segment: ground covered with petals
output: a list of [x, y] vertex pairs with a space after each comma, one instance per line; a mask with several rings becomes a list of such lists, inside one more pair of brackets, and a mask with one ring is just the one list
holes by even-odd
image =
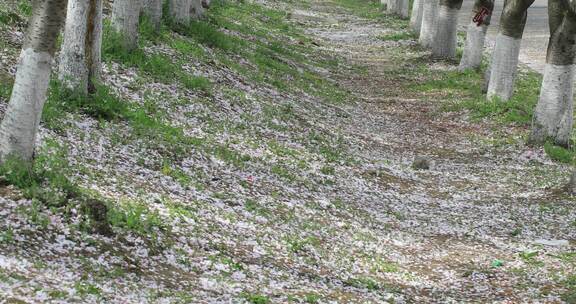
[[[35, 167], [23, 171], [16, 163], [1, 167], [0, 194], [0, 302], [17, 303], [59, 302], [118, 303], [488, 303], [576, 303], [576, 216], [573, 197], [562, 190], [571, 167], [561, 162], [562, 152], [525, 145], [530, 113], [523, 104], [535, 103], [538, 77], [524, 70], [517, 93], [529, 100], [502, 106], [480, 101], [482, 72], [457, 72], [455, 62], [433, 61], [427, 51], [419, 48], [405, 21], [383, 13], [381, 7], [367, 0], [261, 0], [251, 3], [216, 1], [205, 19], [183, 27], [164, 26], [160, 34], [153, 34], [143, 19], [138, 52], [127, 53], [118, 48], [113, 33], [105, 32], [103, 78], [94, 97], [81, 97], [65, 91], [53, 82], [43, 118]], [[25, 26], [27, 1], [15, 6], [0, 2], [0, 83], [0, 111], [5, 109]], [[415, 158], [425, 159], [430, 165], [427, 171], [412, 167]]]

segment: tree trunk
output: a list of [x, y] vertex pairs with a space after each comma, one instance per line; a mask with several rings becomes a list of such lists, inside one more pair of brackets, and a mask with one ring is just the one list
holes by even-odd
[[494, 6], [494, 0], [476, 0], [472, 12], [471, 20], [467, 27], [467, 36], [462, 59], [459, 66], [459, 70], [472, 69], [478, 69], [482, 63], [486, 33], [491, 20], [491, 18]]
[[409, 15], [409, 0], [389, 0], [388, 3], [387, 10], [388, 12], [399, 16], [403, 18], [407, 18]]
[[56, 48], [57, 37], [64, 22], [66, 13], [67, 0], [35, 0], [33, 4], [33, 9], [22, 51], [20, 57], [18, 67], [11, 97], [9, 104], [0, 127], [0, 157], [3, 161], [12, 156], [28, 161], [32, 160], [36, 137], [49, 84], [52, 62]]
[[70, 89], [86, 94], [94, 91], [95, 87], [93, 82], [100, 77], [101, 59], [102, 27], [102, 0], [69, 0], [67, 16], [64, 34], [64, 40], [60, 54], [59, 75], [59, 79]]
[[139, 14], [141, 7], [141, 0], [115, 0], [113, 4], [112, 13], [112, 25], [116, 31], [122, 35], [125, 49], [132, 50], [137, 48], [138, 40], [138, 34]]
[[422, 23], [422, 19], [423, 5], [425, 0], [414, 0], [413, 5], [412, 12], [409, 25], [411, 30], [415, 32], [416, 33], [420, 33]]
[[439, 3], [438, 0], [430, 0], [428, 1], [424, 1], [423, 8], [422, 22], [420, 34], [419, 39], [419, 43], [424, 47], [431, 47], [432, 43], [436, 29], [436, 20], [438, 7]]
[[552, 139], [557, 145], [569, 146], [573, 122], [573, 103], [574, 85], [576, 70], [575, 64], [576, 52], [576, 12], [571, 6], [569, 0], [550, 0], [548, 5], [550, 30], [551, 35], [549, 40], [546, 63], [539, 101], [535, 109], [530, 142], [541, 144], [548, 139]]
[[497, 97], [504, 101], [509, 100], [513, 94], [514, 84], [517, 72], [518, 59], [522, 37], [527, 17], [527, 9], [533, 4], [534, 0], [505, 0], [504, 7], [500, 21], [500, 27], [495, 46], [493, 51], [491, 65], [491, 73], [489, 82], [487, 95], [488, 99]]
[[147, 16], [157, 32], [159, 32], [161, 28], [162, 20], [162, 16], [163, 4], [162, 6], [163, 0], [144, 0], [142, 9], [143, 13]]
[[439, 5], [437, 21], [436, 22], [436, 30], [432, 44], [432, 55], [439, 58], [452, 59], [456, 58], [458, 16], [463, 0], [441, 0]]
[[191, 0], [169, 0], [169, 11], [170, 17], [174, 22], [182, 24], [189, 24], [190, 18]]
[[199, 19], [204, 13], [204, 9], [202, 5], [202, 0], [191, 0], [190, 7], [190, 18], [195, 19]]

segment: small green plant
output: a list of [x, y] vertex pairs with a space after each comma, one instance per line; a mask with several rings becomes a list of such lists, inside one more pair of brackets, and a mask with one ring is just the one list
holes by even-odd
[[28, 17], [32, 15], [32, 6], [31, 1], [25, 0], [20, 0], [18, 4], [18, 8], [19, 10], [23, 15]]
[[108, 213], [107, 215], [110, 226], [123, 228], [132, 231], [141, 235], [145, 235], [152, 234], [159, 231], [168, 229], [156, 211], [152, 211], [143, 204], [134, 202], [125, 202], [118, 205], [110, 205], [108, 209]]
[[90, 295], [101, 296], [102, 292], [102, 290], [98, 287], [97, 286], [90, 283], [84, 282], [77, 282], [74, 287], [75, 287], [76, 292], [82, 296]]
[[381, 287], [379, 283], [372, 279], [368, 277], [360, 277], [356, 278], [350, 278], [344, 282], [346, 285], [351, 286], [357, 288], [366, 289], [371, 291], [375, 291], [381, 289]]
[[0, 233], [0, 244], [9, 244], [13, 242], [14, 242], [14, 233], [12, 228], [11, 227], [7, 227], [9, 228], [5, 229], [1, 232]]
[[575, 155], [574, 156], [574, 151], [558, 146], [555, 145], [550, 142], [546, 142], [544, 146], [544, 149], [546, 153], [552, 160], [564, 163], [568, 163], [569, 164], [574, 163]]
[[69, 173], [69, 167], [65, 150], [53, 141], [48, 141], [36, 156], [35, 163], [31, 165], [17, 158], [7, 158], [0, 167], [0, 176], [3, 176], [7, 183], [18, 187], [23, 193], [26, 198], [38, 200], [51, 206], [62, 206], [70, 199], [79, 196], [80, 192], [79, 188], [66, 177]]
[[416, 37], [410, 32], [396, 32], [394, 33], [387, 34], [379, 37], [378, 38], [385, 41], [397, 41], [414, 39]]
[[170, 25], [173, 30], [183, 35], [193, 38], [200, 43], [209, 47], [219, 49], [225, 51], [234, 51], [243, 45], [243, 41], [220, 31], [210, 23], [203, 21], [191, 21], [189, 24], [185, 25], [177, 23], [173, 23]]
[[320, 298], [321, 299], [320, 295], [312, 293], [308, 294], [306, 294], [305, 297], [304, 301], [309, 304], [315, 304], [319, 303]]
[[243, 294], [242, 292], [242, 297], [248, 302], [252, 304], [266, 304], [270, 303], [270, 299], [266, 296], [258, 294], [254, 294], [246, 292], [244, 292]]
[[209, 92], [211, 88], [211, 83], [207, 78], [200, 76], [190, 76], [186, 74], [185, 74], [181, 76], [181, 81], [184, 87], [190, 90], [200, 90], [205, 92]]

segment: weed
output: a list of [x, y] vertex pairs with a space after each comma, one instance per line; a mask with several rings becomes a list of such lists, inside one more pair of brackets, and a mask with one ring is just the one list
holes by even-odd
[[111, 226], [127, 229], [143, 236], [155, 233], [161, 230], [165, 230], [169, 227], [165, 226], [164, 222], [156, 211], [152, 211], [143, 204], [134, 202], [124, 202], [117, 206], [109, 206], [108, 215], [107, 213], [108, 220]]
[[305, 295], [305, 299], [304, 300], [306, 303], [313, 304], [319, 303], [320, 298], [321, 299], [320, 295], [311, 293]]
[[1, 232], [0, 233], [0, 244], [9, 244], [13, 242], [14, 242], [14, 233], [11, 227], [9, 227]]
[[346, 285], [351, 286], [357, 288], [366, 289], [371, 291], [375, 291], [381, 289], [381, 287], [379, 283], [368, 277], [359, 277], [357, 278], [350, 278], [343, 283]]
[[62, 206], [70, 199], [79, 195], [81, 190], [67, 178], [69, 167], [66, 157], [66, 152], [55, 141], [48, 141], [45, 145], [39, 152], [33, 165], [30, 165], [23, 161], [17, 158], [7, 158], [0, 167], [0, 176], [4, 177], [6, 182], [21, 189], [26, 198], [38, 200], [51, 206]]
[[240, 295], [247, 301], [252, 304], [266, 304], [270, 303], [270, 299], [266, 296], [258, 294], [253, 294], [245, 292]]
[[575, 152], [572, 150], [567, 149], [559, 146], [556, 146], [549, 142], [548, 142], [544, 144], [544, 149], [546, 153], [552, 160], [564, 163], [568, 163], [569, 164], [574, 163], [575, 156]]
[[378, 39], [386, 41], [393, 41], [410, 40], [415, 38], [414, 34], [410, 32], [394, 32], [396, 33], [392, 33], [384, 35], [378, 37]]

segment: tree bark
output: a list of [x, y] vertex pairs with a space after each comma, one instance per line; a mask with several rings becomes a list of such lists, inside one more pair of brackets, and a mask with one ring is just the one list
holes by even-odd
[[112, 25], [116, 31], [122, 35], [124, 47], [129, 50], [137, 49], [138, 39], [138, 34], [139, 14], [141, 7], [141, 0], [115, 0], [113, 4], [112, 13]]
[[407, 18], [409, 15], [409, 0], [389, 0], [388, 3], [387, 10], [388, 12], [399, 16], [403, 18]]
[[432, 55], [439, 58], [452, 59], [456, 58], [457, 31], [458, 16], [463, 0], [441, 0], [439, 5], [437, 21], [436, 22], [436, 29], [432, 45]]
[[16, 157], [26, 161], [32, 160], [36, 137], [49, 84], [52, 62], [56, 48], [57, 37], [65, 20], [67, 0], [35, 0], [33, 4], [33, 9], [22, 51], [20, 57], [18, 67], [11, 97], [9, 104], [0, 127], [0, 160], [5, 161], [7, 157]]
[[424, 47], [431, 47], [433, 41], [436, 28], [436, 22], [437, 12], [439, 4], [439, 0], [427, 0], [429, 1], [424, 1], [423, 8], [422, 22], [420, 34], [419, 39], [419, 43]]
[[540, 144], [551, 138], [558, 145], [566, 146], [570, 145], [570, 139], [573, 126], [573, 104], [574, 84], [576, 72], [576, 12], [570, 4], [570, 0], [550, 0], [548, 8], [549, 13], [550, 37], [548, 46], [546, 63], [539, 101], [535, 109], [530, 142]]
[[190, 7], [190, 18], [195, 19], [199, 19], [204, 13], [204, 9], [202, 4], [202, 0], [191, 0]]
[[522, 37], [527, 17], [527, 9], [533, 4], [534, 0], [505, 0], [504, 7], [500, 21], [499, 33], [496, 39], [496, 42], [492, 56], [491, 67], [491, 73], [489, 82], [487, 95], [488, 99], [497, 97], [504, 101], [508, 100], [512, 97], [517, 71], [518, 59]]
[[162, 20], [162, 11], [163, 9], [162, 4], [163, 0], [144, 0], [142, 11], [149, 19], [152, 24], [157, 32], [160, 32], [161, 28]]
[[95, 88], [94, 81], [100, 77], [101, 61], [102, 25], [102, 0], [69, 0], [67, 16], [64, 34], [64, 40], [60, 54], [59, 77], [63, 84], [70, 89], [86, 94], [89, 92], [93, 92]]
[[[459, 67], [460, 70], [471, 69], [478, 69], [482, 63], [486, 33], [490, 23], [494, 5], [494, 0], [476, 0], [472, 12], [471, 20], [467, 27], [467, 35], [463, 55]], [[480, 18], [480, 20], [474, 20], [474, 18]], [[480, 17], [485, 13], [485, 17]]]
[[422, 20], [423, 6], [425, 0], [414, 0], [413, 5], [410, 21], [409, 25], [411, 30], [419, 34], [421, 29], [422, 24]]
[[182, 24], [189, 24], [190, 18], [191, 0], [169, 0], [169, 11], [170, 17], [174, 22]]

